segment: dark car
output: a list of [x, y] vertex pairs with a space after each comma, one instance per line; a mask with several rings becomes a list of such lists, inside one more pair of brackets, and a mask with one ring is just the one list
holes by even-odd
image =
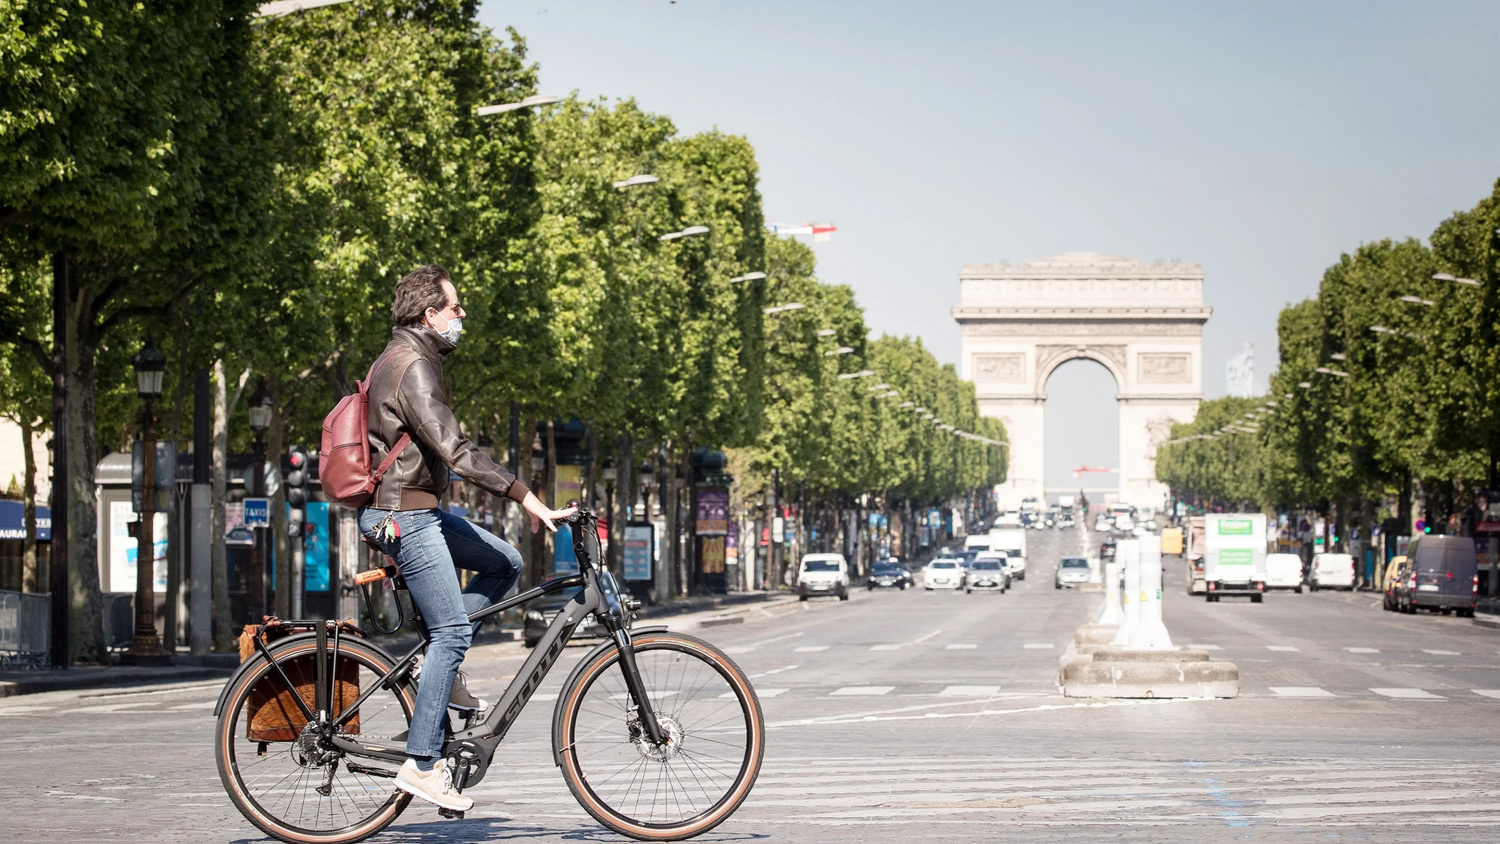
[[1101, 558], [1108, 559], [1114, 559], [1116, 550], [1116, 541], [1113, 536], [1109, 536], [1101, 543], [1100, 552]]
[[867, 585], [867, 589], [872, 590], [878, 588], [896, 588], [904, 590], [915, 583], [911, 575], [898, 561], [876, 562], [872, 567], [870, 576]]
[[[534, 647], [540, 640], [560, 610], [581, 591], [581, 587], [575, 587], [527, 604], [524, 616], [523, 643], [527, 648]], [[603, 638], [609, 634], [602, 626], [596, 623], [594, 615], [586, 615], [572, 634], [574, 639]]]
[[1465, 537], [1425, 535], [1417, 538], [1407, 553], [1411, 562], [1406, 588], [1402, 592], [1405, 600], [1403, 609], [1410, 614], [1421, 608], [1467, 616], [1473, 616], [1477, 599], [1477, 556], [1473, 539]]

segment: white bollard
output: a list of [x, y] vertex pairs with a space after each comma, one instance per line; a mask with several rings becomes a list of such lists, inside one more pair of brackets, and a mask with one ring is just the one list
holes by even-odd
[[1125, 646], [1131, 642], [1135, 629], [1139, 622], [1140, 612], [1140, 555], [1139, 540], [1135, 539], [1119, 540], [1116, 545], [1116, 561], [1124, 567], [1124, 587], [1122, 596], [1123, 614], [1124, 618], [1111, 644]]
[[1105, 598], [1096, 618], [1096, 623], [1103, 624], [1118, 625], [1122, 623], [1124, 617], [1121, 607], [1121, 597], [1120, 580], [1121, 570], [1119, 562], [1112, 560], [1105, 567]]
[[1176, 650], [1162, 619], [1162, 582], [1161, 541], [1159, 536], [1151, 535], [1139, 539], [1139, 567], [1140, 579], [1138, 597], [1138, 621], [1127, 646], [1130, 650]]

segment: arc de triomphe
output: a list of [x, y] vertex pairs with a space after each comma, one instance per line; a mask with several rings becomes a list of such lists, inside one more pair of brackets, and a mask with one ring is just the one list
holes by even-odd
[[[1202, 305], [1202, 268], [1195, 264], [1141, 262], [1097, 253], [1068, 253], [1018, 264], [965, 265], [961, 272], [961, 305], [952, 311], [962, 333], [961, 372], [975, 384], [981, 412], [1005, 422], [1011, 443], [1009, 480], [999, 488], [1000, 505], [1014, 509], [1026, 496], [1044, 496], [1043, 419], [1047, 378], [1061, 363], [1084, 357], [1101, 363], [1115, 377], [1119, 414], [1118, 501], [1155, 509], [1163, 506], [1166, 487], [1155, 480], [1155, 452], [1175, 421], [1191, 421], [1201, 398], [1201, 333], [1213, 309]], [[1078, 487], [1110, 486], [1108, 474], [1079, 478]]]

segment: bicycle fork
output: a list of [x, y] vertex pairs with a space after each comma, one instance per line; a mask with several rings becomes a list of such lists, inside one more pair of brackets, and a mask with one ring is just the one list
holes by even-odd
[[654, 746], [661, 747], [667, 740], [667, 736], [663, 731], [648, 698], [637, 665], [632, 641], [628, 630], [622, 626], [612, 633], [621, 656], [619, 663], [628, 690], [635, 705], [638, 719], [643, 730]]

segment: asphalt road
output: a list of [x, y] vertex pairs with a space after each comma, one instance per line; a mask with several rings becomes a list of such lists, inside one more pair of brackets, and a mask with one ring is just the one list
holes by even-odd
[[[1051, 572], [1060, 548], [1079, 545], [1077, 533], [1033, 533], [1029, 578], [1007, 594], [890, 591], [758, 608], [741, 623], [695, 631], [726, 648], [754, 679], [765, 705], [770, 735], [765, 765], [755, 791], [740, 813], [705, 839], [771, 838], [791, 842], [858, 842], [933, 838], [994, 841], [1294, 841], [1352, 837], [1382, 841], [1492, 841], [1500, 815], [1500, 633], [1456, 618], [1386, 614], [1367, 593], [1272, 594], [1260, 605], [1227, 599], [1215, 605], [1182, 594], [1181, 567], [1170, 557], [1164, 617], [1176, 643], [1204, 648], [1241, 666], [1242, 695], [1231, 701], [1074, 701], [1057, 694], [1056, 661], [1102, 596], [1052, 588]], [[175, 688], [27, 696], [0, 702], [0, 841], [262, 841], [223, 796], [210, 752], [214, 683]], [[416, 804], [378, 842], [542, 841], [562, 837], [614, 840], [577, 807], [548, 758], [549, 686], [533, 703], [502, 749], [488, 778], [470, 793], [479, 803], [464, 821], [446, 821]], [[525, 656], [517, 644], [475, 648], [467, 666], [480, 695], [495, 696]]]

